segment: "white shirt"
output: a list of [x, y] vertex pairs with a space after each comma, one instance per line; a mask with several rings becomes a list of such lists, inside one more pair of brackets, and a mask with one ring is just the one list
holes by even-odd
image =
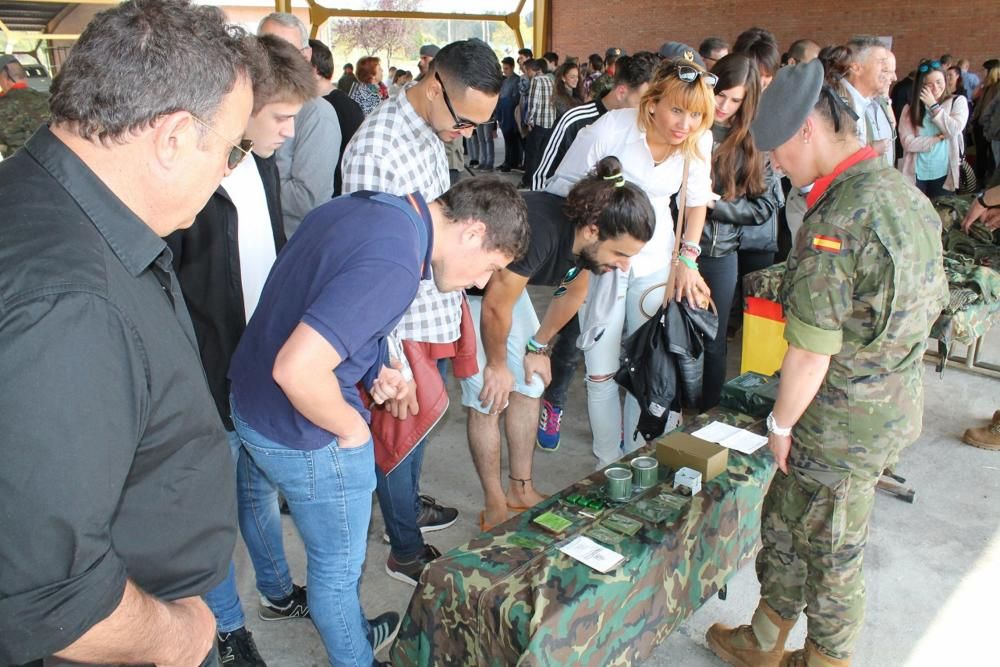
[[261, 177], [253, 156], [243, 160], [221, 183], [237, 210], [237, 231], [241, 280], [246, 321], [249, 321], [259, 301], [266, 280], [277, 255], [267, 201]]
[[[594, 123], [580, 131], [546, 187], [546, 191], [563, 196], [605, 156], [615, 156], [621, 162], [626, 181], [633, 183], [645, 192], [650, 199], [656, 218], [653, 237], [631, 261], [632, 273], [637, 277], [651, 274], [669, 265], [674, 245], [674, 223], [669, 206], [671, 196], [678, 192], [682, 182], [684, 155], [677, 151], [661, 164], [655, 165], [647, 144], [645, 132], [638, 127], [638, 111], [634, 109], [610, 110]], [[712, 192], [710, 163], [713, 139], [710, 131], [705, 131], [696, 143], [700, 159], [692, 156], [689, 166], [686, 207], [706, 206], [709, 201], [720, 198]]]

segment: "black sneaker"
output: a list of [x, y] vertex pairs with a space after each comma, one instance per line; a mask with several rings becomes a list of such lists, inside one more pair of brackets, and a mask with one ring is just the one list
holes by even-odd
[[371, 632], [371, 641], [373, 648], [373, 653], [377, 654], [385, 648], [389, 646], [395, 638], [399, 628], [400, 622], [400, 615], [395, 612], [386, 612], [369, 621]]
[[415, 587], [426, 564], [440, 556], [440, 551], [431, 545], [425, 545], [423, 552], [410, 561], [404, 562], [398, 561], [390, 551], [385, 568], [386, 572], [389, 576]]
[[310, 614], [307, 599], [306, 588], [293, 584], [293, 593], [283, 600], [273, 601], [262, 595], [260, 600], [259, 619], [266, 621], [277, 621], [298, 618], [309, 618]]
[[[417, 524], [423, 534], [441, 530], [448, 528], [456, 522], [458, 514], [457, 509], [439, 505], [434, 498], [427, 495], [420, 495], [421, 508], [418, 514]], [[388, 534], [384, 532], [383, 539], [386, 543], [390, 542]]]
[[228, 633], [218, 633], [217, 638], [217, 646], [221, 665], [229, 667], [267, 667], [265, 662], [259, 654], [251, 633], [243, 627]]

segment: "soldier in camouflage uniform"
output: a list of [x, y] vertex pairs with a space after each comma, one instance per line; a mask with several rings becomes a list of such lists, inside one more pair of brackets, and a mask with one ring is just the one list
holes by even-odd
[[[969, 232], [975, 222], [981, 221], [988, 230], [1000, 229], [1000, 197], [1000, 186], [996, 186], [979, 195], [971, 204], [970, 208], [962, 223], [963, 231]], [[963, 435], [963, 442], [984, 449], [1000, 451], [1000, 410], [996, 410], [989, 426], [967, 429]]]
[[27, 76], [23, 67], [13, 56], [0, 56], [0, 89], [4, 90], [0, 98], [0, 155], [8, 157], [23, 145], [39, 125], [49, 117], [48, 95], [30, 88], [27, 81]]
[[[761, 600], [750, 625], [732, 629], [716, 624], [706, 637], [713, 651], [732, 665], [847, 666], [864, 616], [863, 556], [877, 479], [901, 448], [918, 438], [922, 420], [922, 361], [927, 333], [949, 297], [942, 262], [941, 223], [928, 200], [854, 137], [854, 115], [840, 95], [824, 81], [823, 64], [817, 61], [781, 69], [764, 95], [753, 132], [759, 147], [768, 151], [796, 186], [817, 182], [807, 198], [808, 209], [782, 289], [789, 349], [783, 361], [778, 399], [768, 420], [769, 443], [779, 467], [764, 502], [757, 570], [761, 585]], [[806, 648], [784, 653], [784, 642], [803, 609], [809, 619]]]

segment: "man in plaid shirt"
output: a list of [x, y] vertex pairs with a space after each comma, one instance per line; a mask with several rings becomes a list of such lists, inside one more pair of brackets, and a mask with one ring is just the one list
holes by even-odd
[[[430, 63], [426, 76], [387, 101], [367, 117], [346, 148], [342, 165], [344, 194], [367, 189], [401, 196], [418, 191], [427, 201], [435, 200], [451, 186], [444, 143], [471, 136], [475, 127], [491, 118], [503, 79], [496, 53], [483, 41], [472, 39], [452, 43], [441, 49]], [[377, 493], [391, 548], [386, 570], [391, 576], [414, 586], [425, 564], [441, 554], [433, 546], [425, 544], [421, 533], [447, 528], [457, 520], [457, 510], [438, 505], [431, 497], [419, 495], [419, 482], [425, 444], [423, 440], [387, 475], [377, 468]], [[423, 281], [414, 302], [395, 329], [395, 339], [429, 343], [452, 343], [458, 339], [461, 316], [461, 293], [440, 293], [432, 280]], [[403, 418], [419, 409], [415, 387], [411, 387], [406, 404], [392, 406], [392, 413]], [[405, 375], [408, 371], [406, 358], [400, 354]]]
[[525, 71], [531, 80], [527, 103], [528, 107], [525, 125], [528, 131], [525, 147], [525, 168], [520, 187], [530, 188], [533, 177], [556, 120], [556, 111], [553, 102], [554, 76], [546, 71], [546, 61], [542, 59], [536, 59], [525, 62]]

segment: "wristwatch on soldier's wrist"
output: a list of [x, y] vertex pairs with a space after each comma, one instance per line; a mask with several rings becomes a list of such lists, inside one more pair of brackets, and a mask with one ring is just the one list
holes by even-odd
[[777, 423], [772, 412], [768, 414], [766, 421], [766, 425], [768, 433], [772, 433], [778, 436], [787, 437], [791, 435], [792, 429], [791, 427], [785, 428], [781, 428]]

